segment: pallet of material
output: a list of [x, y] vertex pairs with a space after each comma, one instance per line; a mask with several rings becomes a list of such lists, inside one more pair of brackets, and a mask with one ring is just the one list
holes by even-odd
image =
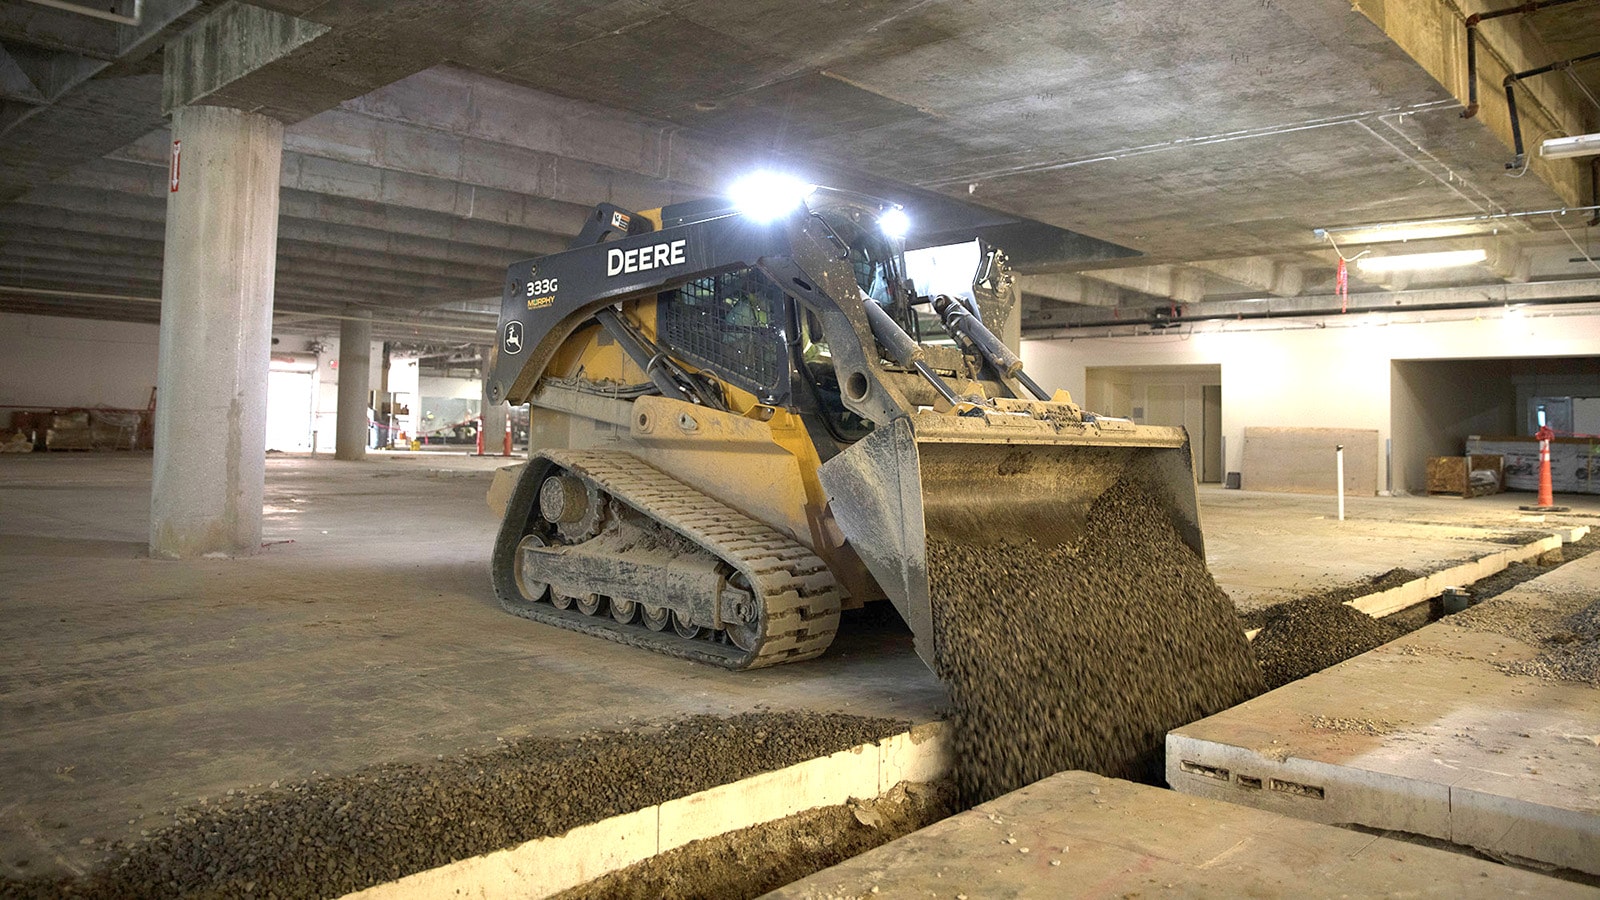
[[1477, 454], [1463, 457], [1430, 457], [1426, 463], [1427, 489], [1429, 494], [1448, 494], [1468, 498], [1497, 493], [1503, 490], [1504, 478], [1503, 456], [1496, 454]]

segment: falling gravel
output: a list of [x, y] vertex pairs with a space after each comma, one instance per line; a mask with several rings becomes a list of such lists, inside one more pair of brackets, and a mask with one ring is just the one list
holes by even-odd
[[980, 802], [1066, 769], [1085, 769], [1106, 775], [1159, 783], [1164, 733], [1258, 694], [1262, 679], [1229, 599], [1214, 582], [1201, 557], [1184, 543], [1154, 489], [1127, 477], [1095, 500], [1077, 544], [1046, 544], [1033, 540], [984, 546], [929, 540], [929, 573], [934, 602], [938, 673], [950, 690], [957, 785], [964, 803]]
[[1405, 630], [1372, 617], [1335, 599], [1310, 596], [1274, 607], [1252, 644], [1268, 690], [1293, 682], [1375, 648], [1403, 635]]
[[882, 738], [906, 729], [908, 723], [887, 719], [797, 712], [744, 714], [726, 719], [703, 715], [673, 723], [564, 740], [522, 739], [498, 749], [424, 764], [383, 765], [349, 775], [296, 784], [214, 806], [180, 811], [172, 825], [125, 849], [102, 867], [77, 880], [0, 881], [0, 898], [326, 898], [544, 836]]

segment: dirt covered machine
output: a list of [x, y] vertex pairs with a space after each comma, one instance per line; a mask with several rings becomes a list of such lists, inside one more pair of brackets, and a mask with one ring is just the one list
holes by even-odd
[[957, 541], [1011, 553], [1032, 539], [1071, 544], [1099, 494], [1130, 476], [1153, 487], [1185, 542], [1202, 550], [1189, 448], [1184, 431], [1095, 416], [1029, 378], [1016, 354], [990, 330], [1014, 315], [1015, 291], [1003, 252], [978, 242], [905, 252], [905, 214], [897, 206], [853, 194], [776, 182], [741, 207], [710, 200], [640, 212], [599, 205], [570, 250], [510, 266], [486, 391], [491, 400], [530, 405], [530, 457], [510, 490], [492, 559], [494, 588], [506, 609], [530, 619], [728, 668], [745, 669], [810, 659], [829, 647], [844, 609], [887, 598], [910, 626], [918, 654], [932, 666], [938, 649], [926, 554], [929, 541]]

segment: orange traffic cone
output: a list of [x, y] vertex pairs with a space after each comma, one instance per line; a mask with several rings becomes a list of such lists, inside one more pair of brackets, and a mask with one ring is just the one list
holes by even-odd
[[1570, 508], [1554, 505], [1551, 466], [1550, 440], [1554, 437], [1554, 431], [1545, 424], [1536, 432], [1535, 437], [1540, 443], [1540, 477], [1537, 504], [1533, 506], [1522, 506], [1518, 508], [1525, 511], [1546, 512], [1564, 512]]

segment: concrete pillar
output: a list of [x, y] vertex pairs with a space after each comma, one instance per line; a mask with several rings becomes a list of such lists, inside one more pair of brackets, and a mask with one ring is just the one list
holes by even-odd
[[506, 403], [492, 403], [486, 397], [482, 399], [483, 445], [483, 453], [487, 456], [501, 455], [504, 450], [504, 436], [507, 426], [509, 407]]
[[347, 310], [341, 324], [336, 429], [336, 460], [361, 460], [366, 458], [368, 431], [367, 417], [371, 360], [372, 323], [370, 310]]
[[150, 548], [153, 556], [173, 558], [257, 553], [261, 542], [266, 406], [283, 127], [275, 120], [226, 108], [194, 106], [173, 111], [172, 137], [181, 149], [167, 206], [159, 349]]

